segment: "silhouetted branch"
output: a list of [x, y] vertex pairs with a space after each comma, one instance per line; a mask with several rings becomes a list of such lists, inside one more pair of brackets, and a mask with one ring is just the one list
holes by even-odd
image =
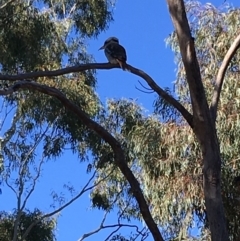
[[103, 229], [103, 226], [107, 216], [108, 212], [105, 212], [104, 216], [98, 228], [90, 232], [85, 234], [79, 239], [77, 240], [80, 241], [81, 241], [90, 236], [97, 233], [102, 229]]
[[110, 237], [114, 234], [119, 230], [120, 230], [121, 227], [119, 225], [117, 228], [110, 233], [104, 241], [108, 241]]
[[150, 91], [144, 91], [140, 89], [136, 86], [135, 87], [136, 89], [143, 93], [148, 94], [149, 94], [156, 92], [152, 90]]
[[143, 71], [139, 69], [133, 67], [129, 65], [128, 66], [128, 70], [129, 68], [130, 72], [144, 79], [148, 84], [155, 92], [169, 103], [179, 111], [191, 127], [193, 128], [193, 118], [191, 114], [185, 109], [185, 107], [180, 104], [175, 98], [170, 95], [160, 87], [157, 84], [150, 76]]
[[155, 92], [150, 88], [145, 87], [138, 79], [139, 84], [146, 90], [153, 92]]
[[52, 212], [48, 213], [44, 215], [39, 219], [31, 223], [25, 232], [22, 237], [22, 240], [26, 240], [25, 239], [33, 227], [42, 220], [46, 218], [48, 218], [58, 213], [64, 209], [68, 206], [75, 201], [86, 192], [92, 189], [100, 183], [100, 182], [104, 180], [102, 179], [93, 185], [89, 187], [88, 186], [95, 176], [96, 175], [96, 171], [95, 171], [92, 176], [88, 181], [86, 184], [82, 189], [76, 196], [59, 208], [55, 210]]
[[[4, 95], [14, 93], [12, 92], [26, 89], [34, 91], [38, 91], [47, 95], [56, 97], [63, 105], [66, 108], [74, 113], [82, 123], [84, 123], [89, 129], [93, 131], [98, 135], [105, 141], [110, 145], [115, 155], [115, 160], [116, 164], [130, 184], [134, 197], [135, 197], [142, 215], [145, 222], [152, 234], [155, 241], [164, 241], [161, 235], [157, 225], [153, 219], [149, 210], [149, 208], [143, 194], [139, 183], [128, 166], [125, 159], [125, 155], [120, 143], [107, 131], [100, 125], [96, 122], [90, 119], [88, 115], [66, 97], [62, 92], [55, 88], [33, 82], [27, 81], [19, 81], [12, 86], [6, 90], [1, 90], [0, 95]], [[102, 64], [106, 66], [110, 64]], [[58, 212], [53, 212], [52, 215]]]
[[[44, 71], [34, 72], [16, 75], [0, 75], [0, 80], [7, 80], [12, 81], [21, 80], [32, 79], [40, 77], [52, 77], [79, 72], [88, 70], [97, 69], [105, 69], [120, 68], [119, 65], [115, 64], [105, 63], [90, 63], [88, 64], [84, 64], [76, 66], [64, 68], [62, 69], [50, 71]], [[168, 102], [179, 111], [189, 124], [193, 129], [193, 124], [192, 115], [173, 97], [167, 93], [160, 87], [159, 87], [153, 79], [147, 74], [145, 72], [130, 65], [128, 65], [128, 70], [132, 73], [144, 79], [148, 84], [151, 88], [153, 90], [164, 99]]]
[[88, 70], [99, 69], [106, 69], [120, 68], [119, 65], [115, 64], [105, 63], [89, 63], [87, 64], [83, 64], [70, 67], [68, 67], [56, 70], [48, 71], [39, 71], [21, 74], [15, 75], [1, 75], [0, 73], [0, 80], [7, 80], [12, 81], [21, 80], [32, 79], [40, 77], [52, 77], [61, 76], [67, 74], [75, 73], [84, 71]]
[[215, 122], [217, 117], [217, 108], [219, 101], [222, 87], [226, 71], [228, 67], [230, 62], [238, 49], [240, 46], [240, 33], [235, 39], [234, 41], [227, 52], [219, 69], [215, 83], [215, 86], [211, 104], [210, 109], [213, 121]]
[[[27, 202], [31, 195], [35, 189], [36, 184], [40, 176], [41, 172], [41, 168], [44, 162], [44, 157], [43, 155], [38, 165], [38, 168], [36, 170], [36, 174], [34, 178], [33, 176], [33, 182], [31, 187], [29, 188], [28, 193], [25, 198], [22, 205], [21, 210], [22, 211], [24, 210]], [[33, 152], [42, 140], [47, 132], [49, 128], [49, 125], [36, 141], [32, 149], [30, 149], [27, 155], [28, 156], [32, 152]], [[24, 178], [24, 175], [21, 175], [20, 179]], [[27, 158], [26, 156], [26, 159], [23, 161], [27, 163]]]
[[144, 236], [144, 234], [142, 230], [139, 230], [138, 226], [137, 225], [125, 224], [118, 222], [117, 224], [105, 225], [104, 226], [105, 219], [106, 221], [107, 213], [109, 212], [105, 212], [104, 216], [99, 226], [99, 227], [92, 231], [83, 235], [78, 241], [82, 241], [90, 236], [91, 236], [95, 234], [104, 229], [113, 228], [117, 228], [111, 232], [107, 237], [105, 240], [106, 241], [115, 233], [123, 227], [134, 228], [135, 228], [138, 235], [140, 235]]

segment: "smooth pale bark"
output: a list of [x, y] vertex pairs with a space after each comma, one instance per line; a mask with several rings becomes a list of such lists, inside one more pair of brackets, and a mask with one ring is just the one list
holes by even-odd
[[225, 56], [219, 69], [218, 72], [215, 82], [214, 92], [213, 95], [210, 109], [213, 121], [215, 122], [217, 117], [217, 109], [219, 101], [223, 83], [224, 80], [225, 74], [230, 63], [235, 54], [240, 47], [240, 33], [235, 39], [231, 45]]
[[226, 226], [226, 222], [221, 194], [221, 187], [220, 183], [221, 177], [221, 162], [219, 146], [214, 123], [211, 117], [205, 94], [204, 88], [202, 83], [199, 65], [196, 56], [194, 44], [194, 39], [192, 38], [185, 10], [184, 3], [182, 0], [167, 0], [171, 17], [177, 34], [179, 44], [183, 62], [185, 68], [187, 81], [188, 82], [191, 98], [193, 113], [193, 130], [197, 137], [202, 151], [203, 161], [204, 191], [205, 201], [208, 218], [211, 234], [212, 241], [225, 241], [229, 240]]

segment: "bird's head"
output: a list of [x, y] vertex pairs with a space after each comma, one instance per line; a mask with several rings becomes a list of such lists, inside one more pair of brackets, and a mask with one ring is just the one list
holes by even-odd
[[112, 42], [119, 44], [119, 42], [118, 38], [114, 37], [109, 37], [104, 43], [104, 44], [99, 50], [105, 49], [108, 44]]

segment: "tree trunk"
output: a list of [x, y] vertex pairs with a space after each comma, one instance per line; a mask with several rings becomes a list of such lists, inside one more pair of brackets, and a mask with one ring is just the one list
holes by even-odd
[[191, 35], [191, 31], [188, 22], [183, 0], [167, 0], [171, 17], [177, 34], [182, 60], [185, 68], [186, 76], [191, 98], [193, 117], [193, 130], [197, 137], [202, 151], [203, 161], [204, 191], [205, 201], [212, 241], [228, 241], [229, 239], [227, 231], [223, 205], [221, 194], [221, 162], [219, 146], [214, 122], [211, 116], [203, 85], [199, 66], [195, 50], [194, 41]]
[[208, 126], [208, 130], [203, 131], [199, 129], [199, 132], [197, 129], [196, 131], [201, 147], [203, 158], [203, 168], [204, 190], [205, 202], [207, 213], [208, 220], [210, 228], [212, 241], [225, 241], [229, 240], [228, 234], [226, 226], [226, 222], [221, 193], [221, 162], [219, 146], [216, 134], [215, 128], [211, 124]]
[[206, 119], [202, 119], [205, 121], [199, 121], [197, 120], [194, 124], [195, 128], [194, 131], [199, 141], [201, 147], [203, 158], [203, 184], [205, 201], [207, 213], [208, 223], [210, 228], [212, 241], [228, 241], [229, 239], [226, 224], [221, 192], [221, 160], [219, 146], [215, 128], [212, 123], [209, 111], [205, 112]]

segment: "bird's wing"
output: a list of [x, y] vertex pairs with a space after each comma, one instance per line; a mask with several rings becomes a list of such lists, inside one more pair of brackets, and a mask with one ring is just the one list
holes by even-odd
[[127, 58], [126, 53], [126, 51], [124, 47], [116, 43], [110, 43], [106, 48], [105, 50], [107, 51], [109, 55], [110, 55], [114, 58], [124, 62], [126, 62]]

